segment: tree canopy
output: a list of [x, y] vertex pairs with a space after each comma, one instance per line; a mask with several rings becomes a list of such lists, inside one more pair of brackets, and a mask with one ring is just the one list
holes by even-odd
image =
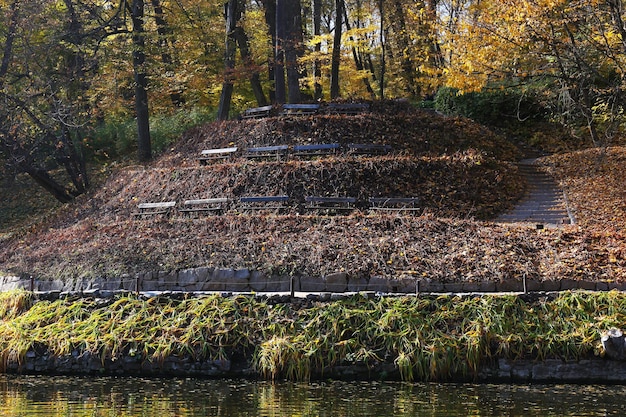
[[[135, 147], [141, 160], [150, 159], [150, 118], [204, 107], [223, 119], [232, 117], [245, 108], [273, 103], [335, 99], [366, 100], [403, 97], [416, 102], [435, 94], [443, 86], [454, 87], [458, 93], [513, 88], [535, 97], [549, 116], [600, 144], [610, 143], [624, 126], [623, 98], [626, 39], [623, 5], [620, 0], [301, 0], [295, 1], [267, 0], [0, 0], [0, 152], [12, 172], [27, 172], [62, 201], [68, 201], [89, 187], [84, 155], [85, 147], [103, 146], [98, 127], [134, 118], [137, 122]], [[58, 166], [64, 169], [64, 179], [52, 174]]]

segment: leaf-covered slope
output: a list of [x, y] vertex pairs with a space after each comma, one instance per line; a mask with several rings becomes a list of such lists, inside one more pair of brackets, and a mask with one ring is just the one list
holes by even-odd
[[[591, 224], [539, 231], [531, 227], [500, 226], [488, 222], [520, 196], [524, 188], [512, 163], [514, 148], [485, 130], [463, 119], [449, 119], [430, 113], [406, 114], [400, 130], [394, 115], [384, 126], [385, 118], [374, 114], [364, 117], [277, 118], [211, 124], [189, 132], [176, 146], [149, 167], [121, 169], [93, 194], [60, 211], [58, 216], [35, 232], [5, 239], [0, 250], [0, 270], [51, 278], [71, 278], [207, 266], [257, 269], [273, 273], [320, 275], [342, 270], [353, 276], [379, 275], [391, 278], [407, 275], [442, 281], [499, 280], [529, 278], [556, 280], [560, 279], [621, 280], [626, 278], [623, 242], [616, 227], [605, 233]], [[361, 212], [348, 216], [324, 217], [313, 213], [299, 214], [295, 210], [285, 215], [241, 213], [236, 206], [224, 215], [188, 217], [177, 214], [170, 217], [141, 220], [131, 216], [139, 202], [228, 196], [233, 199], [243, 195], [288, 193], [298, 202], [306, 195], [351, 195], [363, 200], [370, 196], [419, 196], [423, 212], [421, 216], [401, 216]], [[377, 116], [371, 130], [397, 132], [383, 140], [365, 129], [346, 127], [341, 142], [385, 142], [404, 149], [391, 156], [367, 158], [342, 155], [313, 161], [262, 162], [237, 158], [231, 162], [200, 166], [195, 158], [201, 149], [237, 144], [241, 146], [270, 144], [278, 127], [290, 123], [293, 129], [282, 133], [280, 143], [329, 141], [317, 135], [308, 138], [292, 133], [312, 124], [326, 123], [339, 130], [342, 123], [360, 125]], [[597, 223], [612, 222], [607, 210], [594, 211], [585, 195], [577, 194], [580, 187], [568, 184], [593, 155], [588, 152], [573, 156], [554, 157], [549, 161], [559, 179], [567, 186], [579, 220], [592, 213]], [[607, 187], [595, 187], [597, 204], [619, 205], [619, 200], [606, 200]], [[608, 153], [607, 164], [623, 155], [623, 149]], [[602, 180], [602, 169], [586, 178], [590, 183]], [[438, 137], [428, 126], [442, 126]], [[616, 168], [615, 173], [611, 183], [620, 184]]]

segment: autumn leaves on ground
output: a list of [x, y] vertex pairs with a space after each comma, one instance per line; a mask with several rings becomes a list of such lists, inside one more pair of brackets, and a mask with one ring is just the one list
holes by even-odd
[[[446, 282], [518, 279], [555, 280], [566, 279], [619, 282], [626, 280], [626, 249], [624, 245], [625, 195], [621, 172], [626, 163], [626, 148], [587, 149], [541, 158], [541, 163], [565, 189], [578, 224], [559, 228], [536, 229], [533, 225], [504, 225], [493, 222], [497, 215], [511, 208], [526, 188], [514, 162], [523, 155], [511, 142], [468, 120], [388, 104], [374, 107], [371, 113], [353, 116], [322, 115], [298, 117], [282, 117], [213, 123], [192, 130], [149, 166], [130, 166], [113, 171], [103, 183], [71, 205], [60, 208], [36, 225], [0, 230], [0, 272], [13, 275], [26, 274], [45, 279], [111, 276], [142, 271], [163, 271], [202, 266], [244, 268], [278, 274], [316, 276], [344, 270], [351, 276], [415, 277]], [[196, 159], [201, 149], [324, 142], [358, 142], [391, 144], [394, 152], [384, 156], [357, 156], [341, 154], [312, 160], [291, 158], [287, 161], [261, 161], [242, 158], [201, 166]], [[288, 194], [295, 203], [292, 211], [283, 214], [242, 212], [236, 203], [222, 215], [184, 216], [175, 212], [170, 216], [139, 219], [132, 215], [138, 203], [220, 197], [235, 199], [241, 196]], [[356, 197], [362, 203], [370, 197], [419, 197], [421, 211], [418, 215], [371, 213], [363, 208], [349, 215], [327, 216], [295, 208], [307, 195]]]

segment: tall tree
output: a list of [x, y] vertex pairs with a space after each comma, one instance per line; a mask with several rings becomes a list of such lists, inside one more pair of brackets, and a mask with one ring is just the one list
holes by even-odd
[[339, 72], [341, 60], [341, 44], [343, 20], [343, 10], [344, 4], [343, 0], [335, 0], [335, 23], [333, 41], [333, 46], [331, 62], [331, 78], [330, 95], [331, 99], [335, 99], [339, 97], [340, 93]]
[[[93, 27], [85, 31], [74, 4], [68, 0], [63, 1], [64, 7], [54, 7], [49, 3], [15, 0], [9, 5], [8, 14], [1, 15], [8, 20], [0, 23], [4, 30], [0, 35], [3, 39], [2, 56], [0, 67], [0, 98], [3, 104], [0, 108], [0, 152], [11, 166], [18, 171], [26, 173], [59, 201], [66, 203], [85, 191], [89, 185], [83, 157], [73, 138], [82, 124], [81, 117], [88, 117], [89, 108], [85, 104], [84, 95], [91, 66], [87, 64], [84, 54], [89, 48], [87, 40], [97, 38], [97, 30]], [[59, 166], [66, 174], [64, 178], [51, 174]]]
[[233, 73], [235, 66], [236, 40], [236, 34], [237, 23], [241, 14], [238, 0], [230, 0], [225, 5], [226, 35], [225, 57], [224, 62], [225, 64], [224, 77], [218, 109], [218, 120], [224, 120], [228, 119], [230, 109], [232, 94], [234, 86], [233, 81]]
[[[314, 46], [315, 56], [313, 73], [314, 77], [314, 97], [317, 101], [322, 98], [322, 88], [321, 79], [322, 75], [321, 64], [319, 57], [321, 50], [321, 41], [317, 41]], [[321, 0], [312, 0], [314, 37], [319, 38], [321, 34], [321, 19], [322, 9]]]
[[140, 161], [149, 161], [152, 157], [149, 117], [148, 94], [148, 84], [145, 63], [145, 42], [144, 19], [144, 0], [133, 0], [131, 8], [133, 49], [133, 63], [135, 90], [135, 107], [137, 122], [137, 131], [138, 157]]
[[302, 21], [302, 10], [300, 0], [291, 0], [287, 2], [288, 6], [288, 12], [286, 17], [287, 21], [287, 35], [285, 53], [285, 62], [287, 78], [288, 92], [288, 99], [290, 103], [297, 103], [301, 101], [300, 82], [300, 70], [298, 60], [302, 53], [303, 34]]

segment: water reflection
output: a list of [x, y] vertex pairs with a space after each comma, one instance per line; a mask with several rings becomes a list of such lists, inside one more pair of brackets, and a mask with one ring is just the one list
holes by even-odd
[[522, 385], [414, 384], [363, 382], [329, 382], [308, 384], [259, 382], [235, 380], [105, 378], [0, 376], [0, 415], [7, 417], [40, 416], [148, 416], [152, 417], [225, 416], [378, 416], [591, 416], [624, 415], [622, 406], [626, 386]]

